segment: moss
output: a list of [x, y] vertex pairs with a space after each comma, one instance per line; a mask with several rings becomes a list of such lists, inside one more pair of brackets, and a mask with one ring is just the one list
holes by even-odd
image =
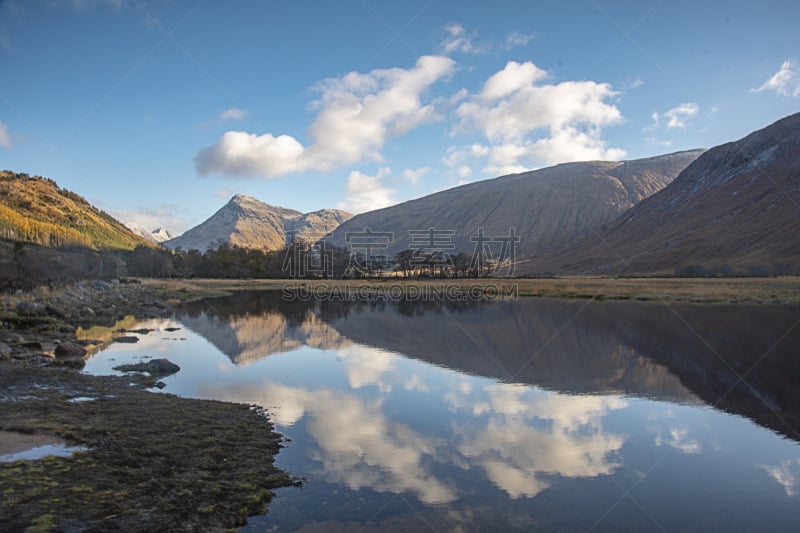
[[[95, 377], [57, 369], [5, 368], [0, 375], [0, 389], [13, 387], [16, 395], [35, 396], [34, 400], [0, 403], [0, 426], [1, 430], [58, 435], [72, 443], [86, 446], [90, 450], [67, 457], [49, 457], [41, 460], [0, 463], [0, 521], [7, 530], [36, 530], [85, 528], [90, 531], [207, 530], [243, 525], [248, 516], [265, 513], [274, 488], [299, 484], [296, 480], [274, 466], [274, 456], [282, 448], [281, 439], [261, 409], [251, 406], [213, 401], [184, 399], [142, 390], [150, 381], [141, 376]], [[91, 395], [98, 400], [72, 403], [68, 398]]]

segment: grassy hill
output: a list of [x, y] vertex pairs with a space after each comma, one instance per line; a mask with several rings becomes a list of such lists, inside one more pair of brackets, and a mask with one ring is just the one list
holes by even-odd
[[155, 246], [153, 243], [134, 234], [121, 223], [106, 213], [93, 206], [82, 197], [57, 185], [53, 180], [0, 170], [0, 238], [15, 241], [28, 242], [55, 248], [78, 246], [99, 250], [131, 250], [139, 245]]

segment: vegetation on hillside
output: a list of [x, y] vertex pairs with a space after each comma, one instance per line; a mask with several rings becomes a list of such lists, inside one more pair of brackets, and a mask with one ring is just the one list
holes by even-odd
[[140, 245], [150, 246], [154, 244], [130, 232], [125, 226], [108, 214], [96, 208], [79, 195], [58, 186], [53, 180], [3, 170], [0, 174], [0, 238], [59, 248], [77, 246], [98, 250], [103, 249], [131, 250]]

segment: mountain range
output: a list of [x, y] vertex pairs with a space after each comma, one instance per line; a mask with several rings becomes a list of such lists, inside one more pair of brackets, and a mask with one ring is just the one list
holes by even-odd
[[326, 240], [339, 247], [347, 246], [347, 234], [368, 228], [374, 232], [393, 232], [394, 238], [388, 249], [389, 258], [400, 251], [425, 243], [425, 237], [414, 236], [409, 232], [430, 229], [453, 232], [447, 243], [453, 245], [451, 253], [463, 252], [472, 253], [476, 244], [470, 240], [482, 228], [486, 236], [507, 236], [511, 227], [521, 239], [516, 251], [518, 258], [546, 254], [568, 242], [585, 237], [648, 197], [666, 187], [681, 171], [702, 154], [702, 150], [692, 150], [661, 156], [622, 162], [576, 162], [472, 183], [356, 216], [339, 226]]
[[327, 209], [306, 213], [267, 204], [252, 197], [240, 194], [232, 197], [230, 201], [205, 221], [177, 237], [163, 242], [169, 248], [186, 250], [195, 249], [203, 251], [223, 243], [249, 248], [268, 250], [279, 249], [295, 237], [311, 242], [319, 240], [353, 215], [349, 213], [333, 209]]
[[800, 272], [800, 113], [785, 118], [738, 141], [725, 144], [707, 151], [686, 168], [670, 185], [624, 213], [611, 224], [585, 239], [568, 242], [554, 254], [537, 256], [521, 268], [524, 273], [552, 272], [582, 274], [670, 274], [682, 271], [695, 274], [712, 273], [784, 274]]
[[516, 247], [517, 275], [536, 275], [793, 274], [800, 273], [800, 112], [742, 138], [708, 150], [693, 150], [622, 162], [576, 162], [472, 183], [355, 216], [340, 210], [328, 209], [305, 213], [264, 203], [250, 196], [237, 195], [204, 222], [177, 237], [162, 229], [149, 231], [135, 224], [124, 225], [76, 194], [58, 187], [52, 180], [6, 171], [0, 173], [0, 238], [56, 247], [83, 246], [95, 249], [131, 249], [140, 245], [203, 250], [222, 244], [274, 251], [296, 237], [313, 243], [322, 239], [334, 246], [356, 248], [347, 235], [368, 230], [392, 234], [388, 248], [379, 252], [390, 256], [409, 248], [441, 249], [452, 254], [475, 251], [474, 238], [482, 231], [486, 238], [509, 236], [511, 231], [520, 239]]

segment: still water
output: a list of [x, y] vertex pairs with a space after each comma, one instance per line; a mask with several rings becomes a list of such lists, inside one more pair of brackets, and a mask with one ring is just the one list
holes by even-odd
[[112, 373], [111, 366], [148, 357], [167, 357], [183, 369], [165, 380], [165, 391], [189, 397], [252, 403], [267, 407], [278, 430], [291, 440], [278, 456], [278, 465], [306, 480], [303, 488], [281, 489], [266, 516], [252, 518], [245, 530], [360, 531], [527, 531], [531, 530], [656, 531], [800, 531], [800, 306], [705, 306], [535, 299], [512, 301], [436, 303], [282, 301], [281, 294], [261, 292], [190, 303], [171, 319], [142, 322], [136, 328], [155, 328], [134, 345], [113, 344], [88, 361], [86, 371], [98, 374]]

